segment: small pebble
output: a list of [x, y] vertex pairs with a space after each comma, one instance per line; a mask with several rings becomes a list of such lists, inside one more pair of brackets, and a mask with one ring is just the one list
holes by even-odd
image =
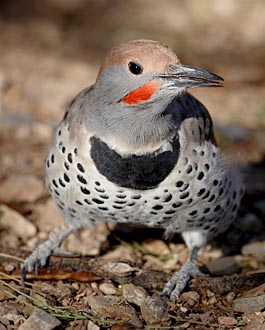
[[200, 295], [195, 291], [191, 291], [187, 292], [184, 292], [182, 295], [182, 297], [184, 300], [189, 306], [193, 306], [197, 304], [198, 302], [199, 304]]
[[130, 283], [131, 284], [124, 284], [122, 287], [122, 292], [123, 296], [127, 301], [136, 305], [140, 307], [143, 303], [145, 300], [147, 296], [147, 293], [144, 288], [140, 287]]
[[235, 318], [226, 316], [222, 316], [218, 317], [218, 323], [222, 325], [231, 326], [232, 326], [237, 324], [237, 320]]
[[259, 259], [264, 259], [265, 255], [265, 241], [260, 241], [262, 242], [254, 242], [247, 244], [242, 247], [242, 255], [251, 256], [253, 256]]
[[233, 292], [229, 292], [226, 296], [226, 300], [230, 305], [232, 303], [236, 296], [237, 295]]
[[214, 293], [212, 291], [208, 290], [206, 290], [206, 293], [207, 297], [213, 297], [214, 295]]
[[98, 287], [101, 292], [106, 295], [115, 295], [117, 292], [117, 288], [111, 283], [103, 283], [99, 284], [99, 287]]
[[86, 330], [100, 330], [100, 327], [90, 320], [87, 325], [87, 326]]
[[15, 266], [11, 264], [7, 263], [7, 265], [5, 262], [3, 265], [2, 263], [3, 269], [4, 267], [5, 272], [12, 272], [15, 268]]
[[212, 305], [216, 303], [217, 301], [216, 297], [214, 296], [210, 297], [208, 300], [208, 304]]
[[265, 294], [262, 295], [249, 297], [243, 297], [235, 299], [233, 303], [233, 311], [240, 312], [244, 313], [244, 312], [248, 313], [252, 313], [262, 311], [265, 307]]
[[230, 275], [235, 273], [239, 271], [240, 269], [236, 261], [236, 258], [232, 256], [230, 257], [231, 256], [227, 257], [226, 257], [215, 259], [207, 263], [206, 265], [212, 275], [218, 275], [216, 276], [225, 275]]
[[74, 289], [77, 290], [79, 289], [80, 285], [78, 283], [74, 282], [71, 284]]
[[167, 313], [164, 305], [160, 297], [159, 296], [156, 296], [152, 297], [147, 297], [141, 307], [141, 311], [143, 319], [144, 319], [147, 324], [148, 325], [152, 325], [161, 324], [162, 319], [165, 319]]
[[7, 228], [11, 230], [17, 235], [22, 238], [28, 239], [29, 238], [36, 235], [37, 230], [35, 226], [26, 218], [16, 211], [5, 205], [1, 205], [0, 208], [0, 224], [2, 228]]
[[35, 309], [31, 316], [22, 324], [19, 326], [18, 330], [40, 329], [43, 330], [52, 330], [60, 326], [62, 324], [61, 323], [58, 319], [53, 316], [52, 316], [43, 310], [39, 309]]

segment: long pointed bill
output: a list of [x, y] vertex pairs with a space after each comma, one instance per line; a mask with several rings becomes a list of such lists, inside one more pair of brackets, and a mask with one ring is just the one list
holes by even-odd
[[223, 78], [217, 75], [205, 70], [189, 66], [178, 64], [176, 64], [171, 66], [172, 70], [170, 72], [163, 74], [158, 75], [155, 77], [166, 81], [166, 86], [171, 87], [182, 87], [186, 88], [197, 87], [223, 87]]

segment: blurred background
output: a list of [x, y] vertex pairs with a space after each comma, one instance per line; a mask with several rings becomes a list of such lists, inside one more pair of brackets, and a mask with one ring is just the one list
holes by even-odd
[[183, 63], [204, 68], [221, 75], [225, 80], [225, 89], [200, 89], [191, 91], [206, 105], [213, 117], [219, 142], [227, 153], [237, 157], [241, 163], [256, 162], [261, 161], [265, 152], [264, 134], [265, 116], [265, 2], [261, 0], [200, 0], [167, 0], [147, 1], [135, 0], [128, 1], [116, 0], [47, 0], [31, 1], [1, 0], [0, 5], [0, 152], [0, 175], [5, 176], [12, 172], [41, 174], [43, 170], [43, 160], [47, 146], [50, 142], [54, 126], [61, 120], [66, 106], [81, 89], [94, 82], [100, 64], [106, 53], [112, 46], [130, 39], [144, 38], [157, 40], [170, 46], [176, 51]]
[[[114, 45], [131, 39], [142, 38], [154, 39], [168, 45], [176, 51], [183, 64], [201, 67], [221, 75], [225, 80], [225, 88], [199, 89], [191, 90], [208, 108], [213, 118], [216, 130], [217, 139], [225, 153], [243, 165], [247, 172], [247, 200], [243, 204], [243, 214], [253, 214], [250, 223], [256, 219], [263, 221], [265, 217], [265, 173], [264, 169], [265, 137], [265, 0], [185, 0], [144, 0], [41, 0], [37, 1], [23, 0], [0, 0], [0, 202], [10, 206], [32, 220], [39, 220], [39, 225], [47, 222], [48, 207], [41, 204], [48, 196], [46, 191], [41, 188], [44, 169], [44, 158], [53, 135], [54, 128], [62, 118], [67, 105], [78, 92], [95, 81], [100, 64], [108, 50]], [[35, 207], [26, 203], [40, 201], [40, 207], [44, 207], [46, 219], [44, 222]], [[4, 235], [4, 241], [10, 245], [10, 240]], [[55, 209], [51, 205], [53, 217]]]

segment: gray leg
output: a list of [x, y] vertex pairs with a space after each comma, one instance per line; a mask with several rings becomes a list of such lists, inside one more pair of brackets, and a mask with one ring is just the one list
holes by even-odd
[[199, 247], [194, 246], [196, 247], [192, 248], [191, 252], [187, 261], [186, 262], [179, 271], [174, 273], [171, 279], [166, 283], [162, 292], [162, 295], [166, 296], [170, 296], [170, 300], [174, 302], [178, 298], [185, 287], [190, 278], [195, 276], [198, 275], [204, 275], [199, 270], [195, 262], [199, 248]]
[[50, 238], [46, 241], [38, 246], [26, 259], [23, 266], [21, 274], [21, 282], [23, 286], [25, 278], [27, 272], [31, 272], [34, 270], [36, 275], [38, 272], [38, 268], [44, 266], [52, 253], [58, 251], [60, 246], [67, 237], [73, 232], [78, 229], [70, 225], [67, 225], [60, 228], [57, 228], [49, 234]]

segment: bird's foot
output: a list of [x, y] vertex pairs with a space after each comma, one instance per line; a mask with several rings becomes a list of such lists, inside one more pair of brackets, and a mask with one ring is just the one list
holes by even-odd
[[193, 261], [189, 260], [187, 260], [187, 261], [180, 270], [174, 273], [172, 277], [165, 285], [162, 292], [162, 296], [169, 296], [171, 301], [175, 302], [177, 298], [179, 298], [180, 294], [181, 294], [190, 278], [199, 275], [204, 275], [198, 268], [198, 267]]
[[[38, 269], [46, 265], [50, 255], [54, 253], [62, 252], [59, 247], [69, 234], [74, 231], [74, 228], [70, 226], [64, 226], [62, 229], [57, 229], [50, 234], [50, 239], [39, 245], [26, 259], [23, 266], [21, 273], [21, 284], [24, 286], [26, 275], [29, 271], [30, 272], [34, 271], [35, 275], [38, 276]], [[63, 254], [68, 254], [65, 250]]]
[[27, 273], [30, 272], [34, 271], [35, 275], [38, 276], [38, 269], [46, 265], [48, 260], [50, 256], [53, 252], [54, 251], [54, 247], [51, 241], [49, 240], [48, 240], [38, 246], [26, 259], [23, 266], [21, 273], [21, 281], [22, 285], [24, 285], [25, 279]]

